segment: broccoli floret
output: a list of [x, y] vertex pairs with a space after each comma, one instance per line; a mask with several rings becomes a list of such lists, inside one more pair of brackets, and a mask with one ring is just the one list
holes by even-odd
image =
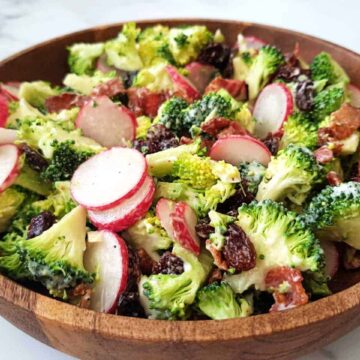
[[148, 213], [144, 219], [140, 220], [131, 227], [127, 229], [129, 243], [136, 249], [144, 249], [149, 256], [155, 261], [159, 261], [160, 257], [158, 251], [168, 249], [172, 245], [172, 241], [169, 237], [165, 229], [161, 225], [160, 221], [153, 213]]
[[133, 86], [142, 88], [144, 87], [153, 92], [173, 91], [173, 83], [166, 69], [166, 63], [160, 63], [143, 69], [139, 71], [133, 81]]
[[209, 235], [209, 239], [211, 243], [212, 247], [220, 251], [221, 251], [224, 245], [225, 241], [225, 237], [224, 235], [227, 230], [227, 226], [235, 221], [234, 217], [227, 215], [211, 210], [208, 214], [210, 221], [209, 225], [214, 228], [214, 232]]
[[230, 285], [224, 282], [220, 283], [212, 283], [199, 290], [196, 299], [196, 306], [202, 313], [215, 320], [229, 319], [233, 318], [246, 317], [251, 315], [253, 311], [252, 305], [244, 298], [237, 300], [236, 296]]
[[334, 60], [330, 54], [325, 52], [321, 52], [321, 53], [314, 57], [310, 66], [312, 80], [326, 80], [328, 85], [335, 84], [341, 82], [345, 84], [349, 84], [349, 77], [341, 66]]
[[146, 116], [140, 116], [135, 120], [137, 121], [136, 134], [136, 139], [145, 139], [147, 135], [148, 131], [152, 125], [152, 122], [150, 118]]
[[169, 129], [179, 137], [185, 134], [188, 130], [188, 128], [184, 126], [184, 122], [183, 120], [184, 114], [183, 110], [188, 107], [188, 103], [184, 99], [176, 97], [172, 97], [172, 98], [163, 103], [159, 109], [157, 117], [155, 119], [155, 123], [159, 123], [164, 125], [165, 127]]
[[59, 90], [51, 87], [49, 83], [42, 81], [35, 81], [33, 82], [23, 82], [19, 89], [19, 98], [23, 99], [29, 104], [39, 109], [44, 113], [44, 107], [46, 99], [52, 96], [59, 95]]
[[198, 141], [196, 141], [187, 145], [183, 145], [173, 148], [168, 149], [151, 154], [147, 154], [146, 158], [148, 165], [150, 175], [157, 177], [162, 177], [171, 174], [173, 167], [174, 162], [184, 153], [195, 154], [201, 154], [202, 152], [201, 143]]
[[67, 290], [74, 287], [80, 283], [91, 283], [93, 280], [93, 275], [87, 272], [83, 265], [83, 254], [86, 247], [85, 241], [86, 235], [86, 210], [79, 206], [74, 209], [57, 223], [40, 235], [31, 239], [26, 239], [16, 242], [7, 241], [0, 243], [0, 268], [6, 273], [16, 279], [25, 277], [35, 281], [41, 282], [49, 291], [54, 296], [66, 299], [67, 295]]
[[173, 254], [181, 259], [184, 263], [184, 271], [181, 275], [167, 274], [160, 274], [148, 276], [142, 276], [139, 286], [139, 292], [143, 294], [143, 305], [150, 312], [151, 316], [160, 319], [186, 319], [188, 315], [189, 306], [195, 301], [196, 293], [206, 279], [210, 271], [211, 267], [208, 257], [204, 262], [202, 255], [198, 258], [194, 254], [183, 248], [179, 245], [175, 244], [173, 250]]
[[197, 58], [202, 48], [204, 47], [213, 40], [213, 34], [204, 26], [194, 25], [196, 26], [191, 26], [171, 28], [169, 34], [169, 49], [171, 53], [177, 64], [184, 65]]
[[107, 73], [103, 73], [99, 71], [95, 71], [92, 76], [86, 75], [67, 74], [63, 81], [64, 85], [73, 90], [81, 94], [87, 95], [91, 95], [91, 94], [95, 87], [110, 80], [114, 79], [117, 75], [115, 71], [111, 71]]
[[312, 232], [303, 223], [296, 213], [286, 210], [282, 205], [271, 200], [267, 200], [259, 202], [253, 201], [250, 205], [244, 204], [239, 208], [239, 214], [236, 224], [241, 227], [255, 247], [257, 258], [256, 265], [253, 269], [234, 275], [227, 275], [224, 280], [230, 284], [236, 293], [242, 293], [252, 286], [259, 290], [266, 291], [265, 281], [265, 277], [269, 269], [280, 266], [285, 266], [294, 267], [302, 271], [317, 271], [323, 268], [324, 264], [323, 251]]
[[10, 224], [11, 220], [15, 216], [25, 199], [25, 194], [11, 187], [0, 193], [0, 233], [5, 232]]
[[251, 192], [255, 196], [258, 190], [258, 187], [264, 176], [266, 169], [266, 167], [260, 163], [256, 162], [257, 161], [253, 161], [249, 163], [241, 163], [239, 167], [240, 171], [241, 179], [245, 180], [247, 188], [247, 190]]
[[249, 89], [249, 99], [251, 100], [255, 99], [261, 90], [267, 83], [269, 80], [271, 75], [275, 73], [279, 67], [284, 61], [284, 57], [282, 53], [276, 48], [270, 45], [266, 45], [259, 50], [259, 53], [254, 60], [246, 77], [246, 81], [248, 85]]
[[313, 107], [311, 111], [311, 114], [315, 121], [320, 122], [322, 121], [329, 115], [333, 112], [339, 109], [346, 99], [344, 87], [342, 86], [334, 85], [329, 87], [317, 94], [314, 98], [313, 103]]
[[304, 287], [307, 292], [312, 294], [312, 297], [318, 298], [331, 295], [331, 290], [329, 289], [328, 282], [329, 278], [325, 274], [325, 268], [315, 272], [304, 272], [303, 277], [304, 275], [304, 279], [303, 283]]
[[211, 162], [209, 158], [202, 158], [198, 156], [187, 153], [182, 153], [176, 160], [173, 165], [171, 175], [171, 176], [179, 179], [177, 181], [185, 183], [189, 185], [195, 189], [205, 189], [212, 186], [216, 183], [217, 178], [212, 171]]
[[360, 249], [360, 230], [359, 226], [360, 222], [360, 183], [356, 182], [348, 182], [335, 186], [328, 186], [324, 189], [312, 199], [304, 215], [305, 222], [314, 229], [319, 237], [328, 240], [342, 240], [356, 249]]
[[91, 151], [85, 151], [79, 150], [74, 147], [74, 141], [70, 140], [65, 141], [60, 143], [54, 140], [53, 145], [54, 149], [52, 157], [49, 165], [46, 169], [42, 174], [43, 178], [52, 182], [70, 180], [73, 174], [80, 164], [85, 161], [95, 153]]
[[288, 147], [278, 152], [276, 156], [272, 158], [265, 173], [264, 177], [260, 184], [256, 197], [258, 201], [269, 199], [277, 201], [282, 201], [287, 199], [300, 206], [306, 199], [314, 185], [323, 180], [323, 173], [322, 169], [318, 164], [312, 152], [306, 148], [291, 144]]
[[71, 73], [72, 72], [79, 75], [91, 75], [95, 68], [95, 62], [102, 54], [105, 46], [101, 43], [88, 44], [82, 43], [78, 43], [68, 47], [69, 54], [68, 61]]
[[138, 52], [136, 40], [141, 30], [137, 28], [135, 23], [131, 22], [124, 25], [121, 32], [118, 34], [117, 38], [109, 41], [105, 43], [105, 52], [107, 56], [107, 61], [108, 65], [113, 66], [119, 69], [127, 71], [135, 71], [141, 69], [143, 65], [142, 61]]
[[283, 127], [283, 135], [281, 139], [280, 145], [280, 149], [284, 149], [290, 144], [294, 144], [307, 147], [310, 149], [314, 149], [317, 145], [318, 140], [317, 125], [311, 120], [309, 116], [301, 112], [297, 112], [289, 116]]

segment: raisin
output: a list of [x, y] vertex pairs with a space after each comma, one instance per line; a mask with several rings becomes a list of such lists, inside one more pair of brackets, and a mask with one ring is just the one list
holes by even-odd
[[299, 109], [303, 111], [310, 111], [313, 105], [314, 91], [314, 85], [312, 81], [310, 80], [303, 80], [305, 81], [298, 82], [296, 86], [296, 93], [295, 98], [296, 104]]
[[24, 152], [25, 154], [26, 161], [30, 168], [31, 168], [36, 171], [42, 172], [43, 171], [48, 167], [48, 163], [46, 159], [38, 152], [27, 145], [27, 144], [24, 143], [19, 146], [20, 150]]
[[168, 129], [163, 125], [159, 124], [151, 127], [148, 132], [145, 140], [138, 140], [134, 141], [134, 147], [145, 154], [149, 154], [161, 151], [167, 149], [179, 146], [179, 141], [177, 137]]
[[210, 274], [208, 279], [207, 282], [209, 284], [216, 282], [220, 282], [223, 278], [223, 274], [221, 270], [219, 268], [215, 268]]
[[254, 200], [254, 196], [248, 189], [247, 183], [246, 180], [242, 179], [239, 189], [236, 190], [235, 194], [222, 203], [217, 206], [217, 211], [233, 216], [237, 216], [237, 211], [239, 207], [243, 204], [248, 204]]
[[214, 228], [209, 224], [210, 220], [209, 218], [203, 218], [198, 221], [195, 227], [196, 232], [199, 238], [204, 241], [208, 239], [210, 234], [214, 232]]
[[126, 89], [131, 87], [134, 80], [138, 73], [138, 71], [127, 71], [123, 73], [122, 76], [123, 83]]
[[172, 254], [168, 251], [161, 256], [161, 257], [158, 263], [154, 266], [153, 271], [153, 273], [158, 274], [172, 274], [179, 275], [183, 273], [184, 271], [184, 264], [182, 260], [178, 257]]
[[144, 249], [141, 248], [137, 250], [137, 255], [139, 259], [139, 264], [141, 271], [142, 274], [147, 275], [151, 275], [155, 262], [154, 261], [148, 254]]
[[230, 224], [227, 231], [225, 235], [226, 242], [223, 251], [223, 256], [229, 268], [233, 268], [237, 272], [247, 271], [255, 267], [256, 263], [256, 252], [254, 247], [252, 243], [243, 230], [238, 226], [234, 224]]
[[117, 314], [118, 315], [127, 316], [131, 317], [146, 318], [145, 313], [140, 303], [139, 296], [138, 292], [132, 291], [125, 291], [125, 292], [121, 294], [118, 301]]
[[[212, 43], [203, 48], [198, 56], [198, 60], [200, 63], [212, 65], [221, 71], [225, 70], [228, 66], [230, 58], [231, 51], [228, 45], [222, 44]], [[227, 69], [227, 72], [230, 72], [232, 70]]]
[[263, 141], [264, 145], [268, 148], [272, 155], [276, 155], [276, 154], [278, 151], [281, 137], [277, 134], [269, 134]]
[[298, 67], [294, 66], [290, 64], [285, 64], [280, 67], [278, 72], [277, 74], [277, 78], [282, 80], [286, 82], [290, 82], [298, 80], [297, 79], [301, 74], [301, 69]]
[[267, 313], [269, 312], [274, 303], [274, 299], [271, 293], [265, 292], [256, 291], [254, 294], [254, 315], [262, 314]]
[[55, 223], [56, 219], [54, 215], [50, 212], [49, 211], [45, 211], [31, 219], [28, 231], [27, 238], [30, 239], [38, 236], [48, 229]]

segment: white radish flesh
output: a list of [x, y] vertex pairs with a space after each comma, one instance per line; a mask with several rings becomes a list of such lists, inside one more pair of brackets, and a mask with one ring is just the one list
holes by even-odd
[[115, 147], [92, 157], [78, 167], [73, 176], [71, 182], [71, 192], [74, 199], [80, 204], [89, 209], [101, 210], [111, 208], [123, 200], [133, 195], [142, 185], [147, 175], [147, 166], [145, 158], [141, 153], [134, 149]]
[[266, 166], [270, 162], [271, 154], [267, 147], [260, 141], [247, 135], [229, 135], [216, 141], [211, 148], [210, 153], [210, 157], [214, 160], [222, 160], [235, 166], [239, 165], [243, 162], [249, 162], [256, 161]]
[[136, 119], [133, 113], [124, 106], [119, 106], [114, 103], [106, 96], [100, 96], [88, 102], [84, 105], [77, 118], [76, 122], [76, 126], [81, 129], [84, 135], [94, 140], [103, 146], [110, 148], [116, 146], [128, 146], [129, 142], [134, 140], [136, 131]]
[[156, 215], [159, 219], [162, 226], [166, 231], [168, 235], [170, 238], [174, 238], [174, 231], [171, 218], [171, 214], [174, 210], [176, 203], [173, 201], [168, 199], [162, 198], [158, 201], [158, 202], [156, 206]]
[[20, 166], [19, 162], [19, 158], [20, 154], [18, 148], [14, 145], [10, 144], [0, 145], [0, 192], [3, 191], [14, 183], [18, 175]]
[[272, 134], [281, 131], [284, 123], [293, 110], [293, 98], [291, 92], [284, 84], [278, 83], [274, 83], [267, 86], [262, 90], [257, 99], [254, 108], [253, 115], [256, 120], [255, 135], [259, 138], [264, 139], [268, 134]]
[[114, 233], [106, 230], [96, 232], [96, 237], [101, 240], [94, 242], [88, 243], [84, 256], [84, 264], [87, 271], [96, 273], [96, 278], [93, 289], [90, 306], [94, 311], [109, 313], [115, 313], [119, 297], [126, 289], [128, 277], [128, 250], [125, 242], [121, 237]]
[[348, 87], [349, 92], [350, 100], [351, 105], [355, 107], [360, 108], [360, 88], [352, 84], [351, 83]]
[[9, 144], [13, 144], [15, 141], [17, 136], [17, 132], [16, 130], [4, 128], [0, 128], [0, 145]]
[[265, 41], [257, 37], [253, 36], [245, 36], [244, 39], [247, 46], [247, 49], [253, 49], [258, 50], [267, 44]]

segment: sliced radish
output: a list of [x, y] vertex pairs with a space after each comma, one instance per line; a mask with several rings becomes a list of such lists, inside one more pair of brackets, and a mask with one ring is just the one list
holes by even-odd
[[0, 127], [5, 127], [9, 114], [9, 101], [5, 95], [0, 92]]
[[5, 83], [1, 84], [0, 88], [0, 92], [6, 96], [9, 101], [15, 101], [19, 100], [19, 88], [21, 84], [22, 83], [16, 82], [7, 82], [9, 83]]
[[327, 276], [333, 277], [336, 273], [338, 271], [340, 258], [338, 250], [335, 243], [331, 241], [321, 240], [320, 243], [321, 246], [324, 251], [326, 265], [325, 268], [325, 272]]
[[146, 180], [140, 188], [134, 195], [115, 206], [107, 210], [97, 211], [90, 210], [88, 213], [90, 221], [99, 229], [105, 229], [118, 232], [131, 226], [144, 216], [150, 207], [155, 193], [155, 185], [153, 179], [149, 176], [147, 176]]
[[88, 209], [99, 210], [103, 210], [108, 209], [118, 204], [123, 200], [132, 196], [139, 189], [146, 179], [147, 173], [147, 164], [144, 156], [138, 151], [134, 149], [116, 147], [96, 155], [92, 157], [80, 165], [73, 175], [71, 182], [71, 190], [73, 198], [80, 204]]
[[291, 92], [284, 84], [278, 83], [274, 83], [267, 86], [262, 90], [257, 99], [254, 108], [253, 115], [256, 120], [255, 133], [256, 136], [262, 139], [266, 137], [270, 133], [275, 133], [281, 130], [284, 123], [293, 110], [293, 98]]
[[257, 37], [253, 36], [246, 36], [245, 35], [244, 40], [247, 46], [247, 49], [253, 49], [258, 50], [267, 44], [265, 41]]
[[184, 98], [190, 101], [193, 101], [201, 97], [200, 93], [198, 91], [194, 85], [187, 79], [182, 75], [181, 75], [175, 67], [168, 65], [166, 69], [173, 82], [175, 92], [177, 92], [184, 96]]
[[116, 146], [127, 146], [130, 141], [134, 140], [136, 132], [136, 119], [133, 113], [123, 106], [119, 106], [114, 103], [106, 96], [101, 96], [88, 101], [82, 108], [76, 120], [76, 126], [82, 129], [84, 135], [96, 141], [100, 144], [108, 148]]
[[128, 274], [128, 250], [125, 242], [120, 236], [110, 231], [104, 230], [96, 232], [97, 242], [88, 242], [84, 257], [84, 264], [87, 271], [97, 273], [96, 280], [93, 289], [90, 306], [94, 311], [109, 313], [115, 313], [119, 297], [125, 290], [127, 286]]
[[106, 73], [114, 71], [119, 75], [121, 72], [120, 70], [112, 66], [109, 66], [106, 61], [106, 55], [104, 54], [99, 57], [96, 63], [96, 69], [104, 73]]
[[235, 166], [239, 165], [243, 162], [249, 162], [256, 161], [266, 166], [270, 162], [271, 154], [268, 148], [260, 141], [248, 135], [231, 135], [220, 138], [216, 141], [211, 148], [210, 153], [210, 157], [214, 160], [222, 160]]
[[0, 192], [3, 191], [8, 187], [12, 185], [16, 179], [19, 173], [20, 168], [20, 164], [19, 159], [20, 153], [18, 149], [15, 145], [10, 144], [0, 145]]
[[170, 214], [174, 211], [176, 203], [173, 201], [168, 199], [162, 198], [158, 201], [158, 202], [156, 206], [156, 215], [159, 219], [162, 226], [166, 231], [168, 235], [170, 238], [174, 238], [174, 231]]
[[350, 98], [350, 102], [352, 106], [359, 108], [360, 108], [360, 88], [352, 84], [351, 83], [348, 87], [349, 94]]
[[9, 144], [13, 144], [15, 141], [17, 136], [17, 132], [16, 130], [4, 128], [0, 128], [0, 145]]
[[177, 242], [183, 247], [197, 255], [201, 254], [200, 253], [200, 241], [198, 237], [196, 232], [195, 227], [197, 223], [197, 217], [194, 211], [187, 203], [183, 202], [178, 202], [175, 206], [174, 211], [170, 214], [173, 230], [174, 228], [174, 237]]
[[200, 93], [204, 93], [205, 89], [214, 77], [217, 72], [216, 68], [210, 65], [206, 65], [198, 62], [190, 62], [185, 68], [189, 73], [188, 78], [191, 83], [195, 86]]

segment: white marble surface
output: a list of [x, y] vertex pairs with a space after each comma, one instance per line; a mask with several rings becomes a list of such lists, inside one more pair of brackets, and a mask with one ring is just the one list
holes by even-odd
[[[275, 25], [305, 32], [329, 40], [360, 52], [360, 24], [359, 17], [360, 5], [359, 0], [254, 0], [182, 0], [178, 1], [164, 0], [50, 0], [0, 0], [0, 58], [4, 58], [19, 50], [52, 37], [100, 24], [136, 19], [174, 17], [193, 17], [238, 19]], [[0, 358], [11, 360], [19, 359], [26, 360], [49, 359], [63, 360], [72, 358], [48, 347], [31, 338], [0, 318]], [[302, 360], [360, 360], [360, 346], [358, 342], [360, 335], [360, 328], [322, 350], [302, 358]]]

